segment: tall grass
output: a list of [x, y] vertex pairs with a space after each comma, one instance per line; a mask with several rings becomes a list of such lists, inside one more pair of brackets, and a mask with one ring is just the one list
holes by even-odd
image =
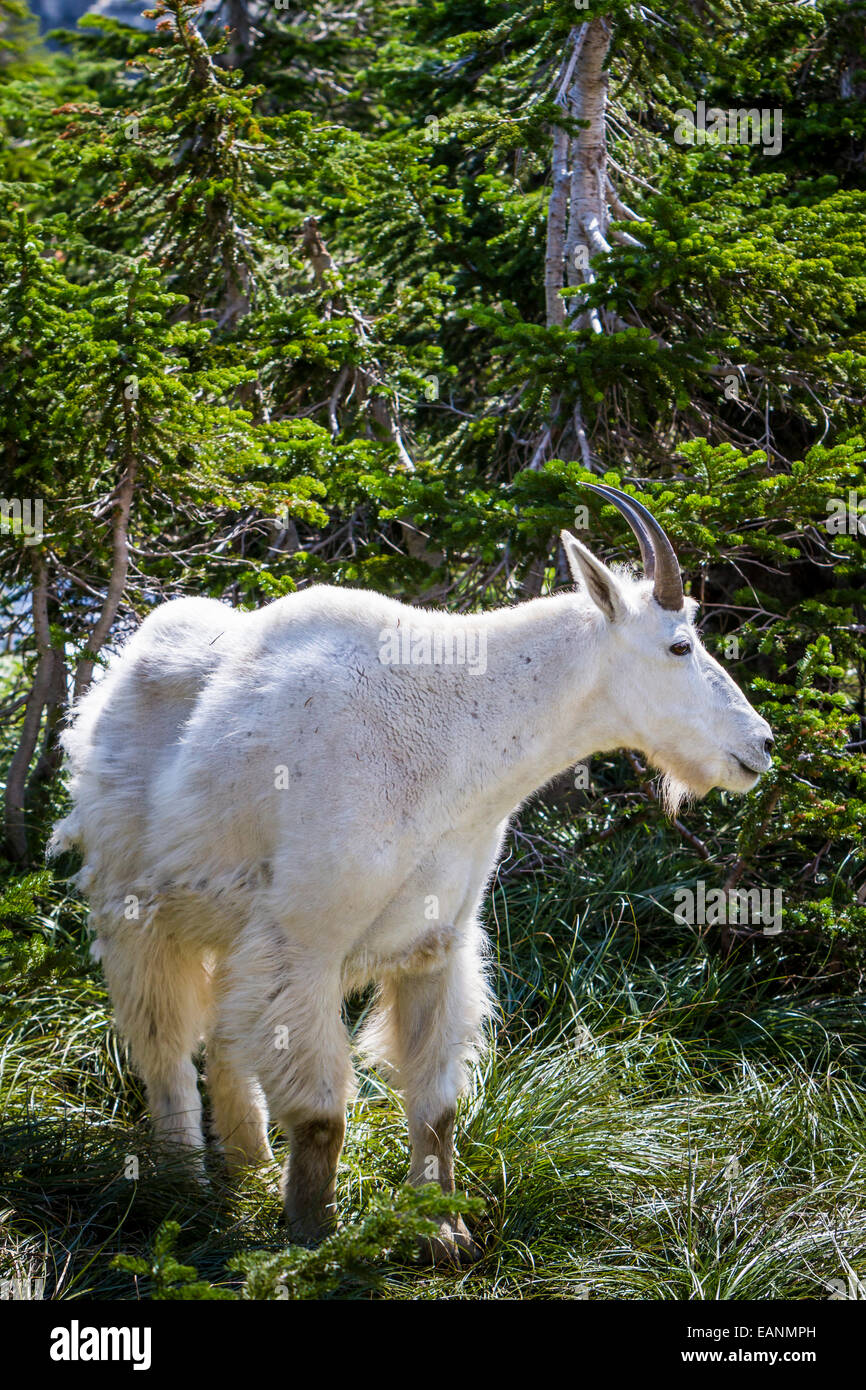
[[[642, 828], [588, 850], [574, 863], [568, 824], [542, 808], [525, 817], [491, 893], [489, 916], [501, 1013], [460, 1116], [458, 1183], [485, 1204], [475, 1227], [486, 1245], [483, 1260], [469, 1271], [433, 1271], [383, 1257], [368, 1281], [348, 1274], [323, 1290], [342, 1297], [459, 1298], [776, 1299], [825, 1297], [831, 1281], [866, 1275], [866, 1021], [853, 972], [788, 955], [784, 936], [757, 941], [727, 960], [697, 931], [672, 923], [671, 891], [694, 875], [694, 862], [671, 835]], [[147, 1297], [147, 1281], [113, 1264], [116, 1254], [148, 1255], [158, 1227], [169, 1218], [181, 1226], [177, 1254], [206, 1284], [263, 1298], [272, 1284], [243, 1278], [231, 1263], [246, 1251], [281, 1252], [287, 1245], [272, 1173], [231, 1185], [215, 1159], [206, 1189], [154, 1164], [140, 1086], [125, 1064], [100, 976], [85, 954], [82, 907], [44, 884], [6, 942], [0, 1034], [0, 1278], [46, 1277], [46, 1297]], [[351, 1229], [404, 1179], [407, 1163], [405, 1127], [398, 1099], [378, 1076], [368, 1074], [352, 1110], [340, 1177], [340, 1222]]]

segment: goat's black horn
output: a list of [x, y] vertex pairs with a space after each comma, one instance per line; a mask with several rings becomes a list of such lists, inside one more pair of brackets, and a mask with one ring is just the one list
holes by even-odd
[[675, 553], [669, 539], [660, 524], [648, 509], [634, 497], [608, 485], [584, 484], [589, 488], [608, 500], [625, 516], [639, 543], [645, 572], [654, 582], [654, 598], [664, 609], [678, 612], [683, 606], [684, 596], [681, 573]]

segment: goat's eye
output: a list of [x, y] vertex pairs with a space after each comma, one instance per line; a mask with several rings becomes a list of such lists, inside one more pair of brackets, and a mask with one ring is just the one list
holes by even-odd
[[692, 649], [691, 643], [685, 640], [681, 640], [671, 645], [670, 649], [671, 653], [680, 656], [688, 655]]

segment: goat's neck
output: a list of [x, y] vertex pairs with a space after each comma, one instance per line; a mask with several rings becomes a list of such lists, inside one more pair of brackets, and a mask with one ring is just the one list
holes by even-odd
[[487, 641], [487, 671], [485, 676], [471, 678], [479, 683], [478, 740], [464, 773], [463, 787], [481, 811], [504, 818], [523, 800], [559, 772], [597, 752], [634, 745], [633, 734], [617, 711], [607, 648], [607, 636], [600, 618], [580, 595], [568, 594], [538, 600], [490, 617]]

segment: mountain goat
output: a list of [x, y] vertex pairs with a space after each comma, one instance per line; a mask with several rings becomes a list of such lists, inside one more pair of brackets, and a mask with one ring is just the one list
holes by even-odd
[[[479, 615], [421, 610], [372, 592], [315, 586], [247, 614], [202, 597], [175, 600], [155, 609], [78, 706], [64, 742], [71, 771], [72, 812], [57, 828], [52, 849], [79, 847], [100, 957], [120, 1027], [144, 1081], [157, 1136], [201, 1161], [203, 1143], [194, 1049], [204, 1035], [213, 1123], [232, 1170], [268, 1162], [267, 1112], [289, 1136], [290, 1156], [282, 1182], [286, 1211], [295, 1238], [316, 1239], [334, 1218], [335, 1178], [354, 1075], [340, 1007], [347, 993], [376, 981], [379, 999], [363, 1045], [393, 1065], [407, 1106], [413, 1184], [435, 1178], [453, 1192], [453, 1124], [461, 1082], [491, 1004], [479, 910], [514, 808], [557, 773], [592, 754], [624, 747], [640, 750], [665, 776], [669, 805], [717, 787], [746, 792], [770, 765], [771, 730], [699, 640], [671, 543], [651, 513], [630, 495], [600, 485], [593, 489], [620, 509], [638, 538], [646, 577], [640, 581], [609, 569], [568, 532], [562, 538], [577, 589]], [[444, 1222], [432, 1253], [437, 1260], [470, 1260], [479, 1253], [462, 1220]]]

